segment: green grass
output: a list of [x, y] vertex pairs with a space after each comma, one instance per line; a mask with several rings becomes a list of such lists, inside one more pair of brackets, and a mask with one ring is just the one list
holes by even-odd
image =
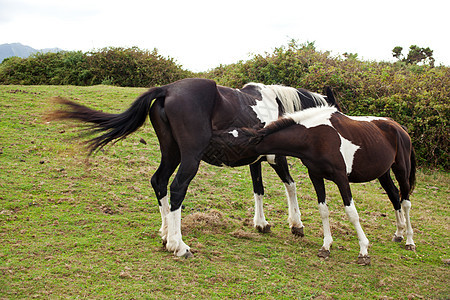
[[[292, 174], [296, 179], [306, 236], [302, 238], [291, 236], [287, 221], [287, 208], [283, 186], [273, 171], [266, 164], [263, 171], [266, 189], [265, 204], [266, 217], [272, 226], [272, 234], [259, 234], [252, 228], [253, 200], [249, 168], [219, 168], [203, 164], [189, 188], [183, 213], [182, 228], [184, 241], [192, 247], [195, 257], [188, 260], [177, 258], [163, 249], [158, 233], [161, 220], [155, 196], [148, 181], [159, 164], [159, 146], [150, 122], [133, 135], [87, 160], [85, 150], [72, 138], [77, 136], [79, 129], [69, 124], [46, 122], [44, 114], [53, 108], [48, 99], [54, 96], [63, 96], [108, 112], [118, 112], [126, 108], [145, 89], [102, 86], [84, 87], [60, 86], [0, 86], [0, 299], [40, 298], [169, 299], [209, 298], [214, 299], [340, 299], [406, 299], [410, 298], [445, 299], [450, 298], [449, 247], [449, 174], [441, 171], [419, 169], [416, 189], [411, 198], [413, 206], [411, 213], [417, 252], [403, 250], [404, 245], [391, 242], [395, 227], [395, 217], [391, 204], [377, 182], [351, 185], [363, 228], [372, 244], [369, 250], [373, 262], [369, 267], [355, 264], [359, 249], [355, 231], [347, 219], [336, 186], [327, 182], [328, 199], [334, 243], [330, 259], [320, 260], [316, 254], [322, 243], [322, 230], [314, 191], [303, 166], [296, 159], [289, 159]], [[143, 137], [147, 145], [138, 142]]]

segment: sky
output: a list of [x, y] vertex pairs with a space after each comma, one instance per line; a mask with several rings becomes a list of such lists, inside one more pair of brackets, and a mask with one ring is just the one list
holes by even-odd
[[275, 48], [285, 45], [293, 39], [301, 43], [314, 42], [318, 51], [330, 51], [333, 56], [349, 53], [357, 53], [360, 60], [393, 61], [392, 50], [395, 46], [402, 46], [406, 55], [410, 45], [432, 48], [437, 65], [450, 65], [450, 18], [448, 14], [450, 6], [443, 0], [388, 0], [369, 1], [359, 0], [271, 0], [229, 0], [225, 1], [201, 0], [148, 0], [144, 1], [132, 0], [121, 1], [109, 0], [0, 0], [0, 44], [19, 43], [38, 49], [57, 47], [69, 51], [76, 50], [87, 51], [108, 47], [137, 47], [150, 50], [156, 48], [161, 55], [172, 58], [185, 68], [196, 72], [209, 70], [218, 66], [249, 59], [255, 54], [272, 53]]

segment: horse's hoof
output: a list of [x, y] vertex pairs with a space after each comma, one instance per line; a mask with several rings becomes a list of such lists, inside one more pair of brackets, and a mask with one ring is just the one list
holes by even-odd
[[163, 247], [165, 248], [167, 244], [167, 240], [165, 239], [163, 239], [162, 242]]
[[359, 255], [358, 258], [357, 263], [360, 265], [370, 265], [371, 261], [371, 258], [367, 255]]
[[296, 236], [304, 237], [304, 227], [291, 227], [291, 232]]
[[179, 257], [182, 257], [186, 259], [188, 259], [194, 257], [194, 256], [190, 250], [188, 248], [185, 253]]
[[402, 241], [403, 239], [403, 237], [399, 236], [401, 237], [394, 235], [394, 237], [392, 239], [393, 242], [397, 242], [398, 243]]
[[414, 251], [416, 250], [416, 246], [413, 244], [407, 244], [406, 246], [405, 244], [405, 249], [410, 251]]
[[268, 224], [263, 227], [258, 225], [257, 227], [256, 225], [256, 229], [259, 231], [257, 232], [264, 233], [270, 233], [271, 231], [271, 226], [272, 225]]
[[330, 255], [330, 251], [325, 249], [326, 248], [321, 247], [323, 248], [319, 249], [318, 253], [318, 257], [323, 258], [328, 258]]

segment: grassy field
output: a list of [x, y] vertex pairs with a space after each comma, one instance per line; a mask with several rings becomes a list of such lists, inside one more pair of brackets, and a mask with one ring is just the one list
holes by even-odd
[[[109, 112], [118, 112], [126, 108], [144, 89], [102, 86], [84, 87], [60, 86], [0, 86], [0, 299], [60, 298], [119, 299], [341, 299], [450, 299], [449, 244], [449, 194], [450, 175], [445, 172], [421, 169], [418, 173], [418, 181], [412, 200], [411, 218], [415, 234], [416, 252], [404, 251], [404, 243], [398, 244], [391, 241], [395, 228], [395, 217], [391, 204], [377, 182], [351, 185], [362, 225], [371, 243], [369, 251], [373, 261], [369, 267], [356, 265], [359, 247], [355, 231], [346, 216], [336, 187], [328, 181], [327, 187], [334, 243], [330, 258], [324, 261], [316, 256], [322, 242], [322, 229], [314, 191], [304, 168], [298, 160], [290, 159], [292, 173], [297, 182], [300, 206], [306, 234], [304, 238], [295, 237], [289, 232], [284, 187], [267, 164], [263, 170], [266, 189], [265, 204], [266, 217], [273, 227], [270, 234], [259, 234], [252, 228], [253, 200], [249, 168], [219, 168], [203, 164], [189, 189], [183, 213], [182, 230], [185, 242], [192, 247], [195, 257], [189, 260], [177, 258], [163, 249], [158, 233], [161, 221], [156, 199], [149, 180], [159, 163], [159, 147], [150, 123], [125, 140], [88, 159], [85, 150], [73, 139], [80, 131], [69, 124], [46, 122], [44, 116], [53, 106], [47, 99], [54, 96], [63, 96]], [[142, 137], [148, 144], [140, 143]]]

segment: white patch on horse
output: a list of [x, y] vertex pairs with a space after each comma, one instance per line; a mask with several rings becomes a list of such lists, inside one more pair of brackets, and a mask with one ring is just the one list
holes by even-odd
[[277, 156], [273, 155], [267, 155], [266, 158], [268, 163], [274, 165], [276, 165], [275, 158]]
[[229, 132], [229, 133], [235, 137], [235, 138], [238, 137], [238, 132], [236, 129]]
[[256, 228], [264, 229], [268, 224], [268, 223], [265, 218], [263, 208], [263, 195], [257, 194], [255, 192], [254, 196], [255, 204], [254, 226]]
[[383, 117], [367, 116], [346, 116], [349, 118], [356, 121], [363, 121], [370, 122], [376, 120], [387, 120], [387, 119]]
[[400, 209], [395, 211], [396, 218], [397, 230], [394, 235], [394, 241], [397, 240], [403, 240], [403, 237], [404, 231], [406, 227], [405, 217], [402, 210]]
[[345, 211], [350, 221], [354, 226], [356, 230], [360, 246], [360, 256], [364, 256], [368, 255], [368, 250], [369, 242], [365, 235], [364, 231], [363, 231], [359, 221], [359, 216], [355, 206], [354, 203], [353, 199], [352, 199], [349, 206], [345, 206]]
[[293, 119], [296, 123], [304, 126], [307, 128], [318, 127], [316, 126], [325, 125], [332, 126], [330, 119], [333, 113], [337, 112], [337, 108], [333, 107], [326, 107], [320, 106], [322, 107], [316, 107], [310, 108], [290, 114], [286, 114], [285, 117]]
[[402, 209], [404, 214], [406, 225], [406, 245], [407, 249], [411, 250], [415, 250], [415, 245], [413, 239], [413, 231], [410, 220], [410, 216], [411, 202], [406, 199], [401, 202]]
[[331, 231], [329, 221], [329, 212], [327, 204], [325, 202], [323, 203], [319, 203], [319, 212], [322, 220], [323, 230], [324, 236], [322, 249], [327, 250], [329, 251], [333, 240], [331, 235]]
[[292, 183], [284, 183], [287, 197], [288, 199], [288, 209], [289, 215], [288, 219], [290, 227], [291, 228], [295, 227], [296, 228], [303, 228], [304, 226], [301, 220], [301, 213], [299, 209], [298, 204], [296, 193], [296, 186], [295, 182], [290, 182]]
[[181, 206], [178, 210], [169, 212], [167, 216], [168, 232], [166, 248], [177, 256], [185, 256], [190, 251], [190, 247], [185, 244], [182, 240], [181, 227]]
[[251, 107], [256, 114], [258, 119], [263, 123], [267, 124], [278, 119], [279, 114], [278, 105], [276, 101], [276, 94], [273, 90], [266, 86], [262, 84], [253, 84], [258, 87], [261, 94], [262, 98], [261, 100], [256, 100], [256, 105], [252, 106]]
[[160, 230], [160, 234], [163, 241], [167, 241], [168, 228], [167, 221], [167, 215], [169, 214], [170, 210], [169, 204], [168, 201], [168, 197], [167, 195], [160, 200], [161, 206], [159, 206], [160, 211], [161, 215], [162, 223]]
[[354, 144], [350, 141], [346, 139], [343, 137], [338, 133], [341, 140], [341, 142], [340, 151], [345, 163], [346, 167], [346, 172], [348, 176], [352, 171], [352, 168], [355, 154], [358, 149], [360, 149], [360, 146]]

